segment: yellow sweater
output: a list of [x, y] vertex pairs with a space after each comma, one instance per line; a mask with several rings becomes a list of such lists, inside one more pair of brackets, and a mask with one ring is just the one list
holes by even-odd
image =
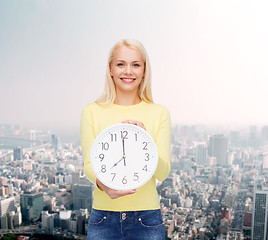
[[96, 103], [89, 104], [83, 109], [81, 119], [81, 130], [80, 128], [81, 141], [84, 163], [84, 172], [88, 179], [96, 186], [96, 177], [92, 169], [90, 161], [90, 153], [91, 147], [97, 135], [104, 129], [109, 126], [120, 122], [124, 120], [135, 120], [143, 122], [147, 132], [152, 136], [156, 143], [158, 150], [159, 159], [156, 171], [153, 177], [143, 186], [137, 189], [138, 192], [115, 199], [110, 199], [106, 193], [95, 186], [93, 197], [93, 208], [100, 210], [119, 211], [129, 211], [148, 210], [159, 209], [159, 199], [155, 185], [155, 180], [163, 181], [168, 175], [170, 171], [170, 161], [169, 163], [171, 133], [170, 118], [168, 110], [159, 104], [149, 103], [143, 101], [138, 104], [129, 106], [123, 106], [114, 104], [110, 106], [103, 107]]

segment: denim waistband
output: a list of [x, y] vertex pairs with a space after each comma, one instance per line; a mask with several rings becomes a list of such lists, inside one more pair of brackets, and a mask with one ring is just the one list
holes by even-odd
[[133, 211], [110, 211], [93, 209], [91, 210], [96, 214], [102, 215], [105, 218], [115, 221], [121, 221], [127, 219], [137, 219], [146, 217], [146, 218], [158, 212], [160, 213], [160, 209], [151, 210]]

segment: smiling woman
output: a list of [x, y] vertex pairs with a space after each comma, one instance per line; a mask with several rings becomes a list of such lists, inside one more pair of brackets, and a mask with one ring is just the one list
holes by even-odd
[[[127, 77], [125, 82], [129, 82], [129, 74], [136, 78], [142, 74], [142, 81], [138, 84], [137, 93], [140, 99], [146, 102], [152, 102], [151, 83], [151, 69], [148, 56], [142, 44], [134, 39], [126, 39], [128, 40], [123, 40], [114, 45], [115, 46], [111, 49], [107, 65], [106, 74], [106, 80], [105, 87], [104, 91], [102, 95], [97, 101], [100, 105], [109, 105], [115, 103], [117, 97], [114, 77], [112, 75], [117, 74], [115, 77], [123, 78]], [[118, 73], [125, 74], [125, 76], [121, 75], [120, 77]], [[139, 72], [138, 76], [134, 75]]]
[[[116, 96], [123, 96], [125, 92], [132, 95], [133, 100], [135, 99], [138, 88], [144, 76], [144, 62], [141, 55], [137, 50], [129, 48], [124, 45], [116, 50], [114, 54], [113, 59], [110, 65], [110, 74], [114, 81], [116, 88]], [[116, 99], [116, 103], [121, 100]], [[133, 102], [133, 104], [137, 104], [139, 102]]]
[[[153, 103], [151, 91], [151, 76], [149, 60], [145, 50], [141, 43], [135, 40], [122, 40], [113, 47], [110, 53], [106, 74], [106, 83], [103, 95], [95, 102], [86, 106], [82, 112], [81, 123], [81, 141], [84, 163], [84, 170], [86, 175], [95, 186], [93, 197], [93, 208], [89, 219], [87, 239], [94, 240], [104, 239], [109, 240], [127, 239], [132, 240], [140, 239], [153, 240], [165, 240], [165, 233], [160, 210], [159, 198], [156, 189], [156, 179], [162, 181], [168, 176], [170, 169], [169, 157], [170, 153], [170, 136], [171, 132], [169, 111], [164, 107]], [[150, 134], [156, 144], [158, 155], [158, 160], [155, 165], [157, 170], [151, 172], [147, 180], [142, 186], [136, 185], [139, 189], [118, 190], [112, 189], [108, 181], [120, 181], [124, 184], [131, 181], [135, 181], [149, 170], [149, 164], [153, 159], [149, 153], [143, 151], [148, 149], [143, 145], [141, 155], [137, 154], [134, 144], [130, 144], [130, 139], [122, 135], [108, 131], [108, 138], [112, 137], [111, 141], [122, 143], [123, 154], [115, 158], [114, 153], [108, 151], [108, 146], [99, 148], [99, 152], [91, 162], [91, 147], [95, 153], [98, 145], [92, 143], [105, 130], [110, 126], [119, 123], [131, 124], [136, 125], [138, 129], [142, 128]], [[108, 164], [113, 170], [106, 175], [108, 180], [101, 182], [102, 174], [107, 172]], [[125, 176], [129, 164], [132, 169], [138, 168], [133, 175]], [[118, 164], [122, 171], [115, 173]], [[93, 168], [99, 173], [94, 174]], [[125, 154], [125, 144], [128, 150]], [[132, 160], [126, 164], [126, 159]], [[138, 166], [141, 161], [142, 168]], [[138, 141], [135, 135], [134, 141]], [[97, 169], [96, 165], [102, 167]]]

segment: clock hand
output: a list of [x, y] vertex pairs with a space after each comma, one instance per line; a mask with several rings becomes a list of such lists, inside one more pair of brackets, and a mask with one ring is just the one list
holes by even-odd
[[124, 159], [126, 158], [124, 156], [112, 166], [111, 169], [116, 166], [117, 166], [118, 163]]
[[123, 154], [124, 162], [124, 166], [126, 166], [126, 164], [125, 157], [126, 159], [125, 152], [124, 141], [124, 137], [122, 140], [123, 148]]
[[123, 156], [125, 156], [125, 151], [124, 142], [124, 138], [122, 139], [123, 149]]

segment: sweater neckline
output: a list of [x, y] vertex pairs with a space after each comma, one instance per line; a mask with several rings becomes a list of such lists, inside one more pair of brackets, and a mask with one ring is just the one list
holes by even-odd
[[145, 104], [147, 104], [143, 101], [142, 101], [138, 103], [133, 105], [123, 106], [125, 105], [113, 104], [112, 106], [113, 108], [122, 109], [132, 109], [137, 108], [144, 105]]

